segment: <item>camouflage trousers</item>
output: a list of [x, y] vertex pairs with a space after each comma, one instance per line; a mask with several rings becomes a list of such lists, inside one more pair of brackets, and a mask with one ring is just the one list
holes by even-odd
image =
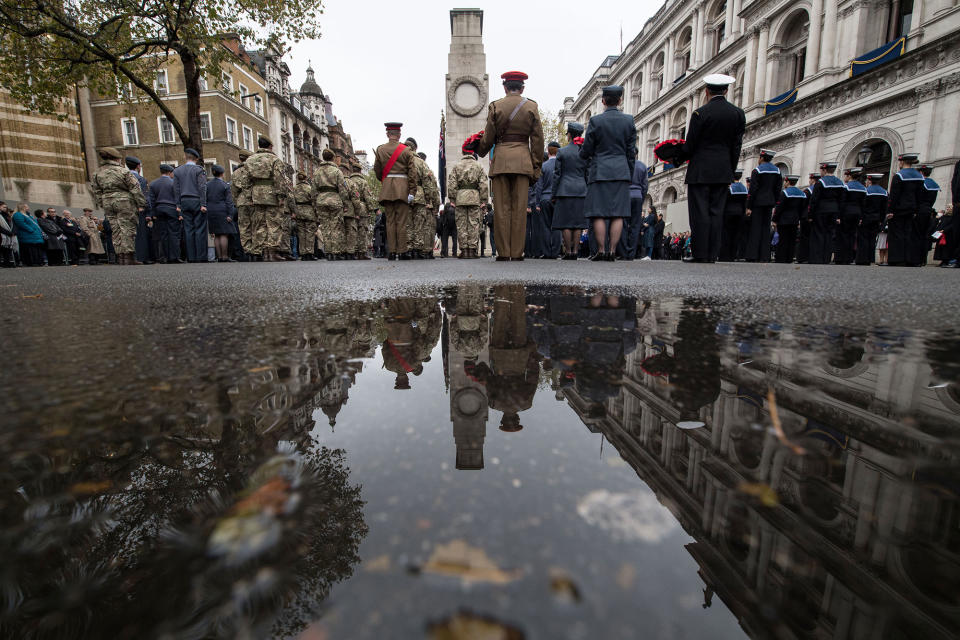
[[[408, 224], [408, 245], [407, 250], [422, 251], [426, 251], [428, 247], [424, 246], [424, 241], [429, 215], [426, 205], [420, 204], [413, 204], [411, 207], [411, 213]], [[432, 243], [430, 247], [432, 250]]]
[[314, 220], [299, 218], [296, 219], [296, 232], [298, 239], [298, 250], [301, 255], [313, 255], [314, 251], [315, 234], [319, 224]]
[[482, 209], [478, 206], [460, 205], [455, 208], [457, 234], [459, 246], [463, 249], [479, 249], [480, 228], [483, 216]]
[[344, 234], [343, 219], [339, 212], [333, 211], [321, 211], [320, 214], [319, 226], [323, 242], [323, 249], [326, 254], [338, 254], [344, 252]]
[[265, 231], [264, 248], [285, 253], [290, 253], [290, 216], [286, 207], [263, 206], [264, 213]]
[[103, 205], [105, 216], [109, 221], [113, 231], [113, 238], [116, 254], [132, 253], [135, 251], [136, 234], [139, 220], [139, 215], [136, 207], [128, 199], [112, 201], [105, 201]]
[[356, 253], [366, 253], [369, 249], [372, 243], [373, 233], [373, 219], [367, 216], [357, 217], [357, 234]]
[[266, 235], [265, 212], [264, 208], [251, 205], [239, 205], [238, 210], [238, 225], [242, 247], [245, 253], [252, 255], [262, 255]]

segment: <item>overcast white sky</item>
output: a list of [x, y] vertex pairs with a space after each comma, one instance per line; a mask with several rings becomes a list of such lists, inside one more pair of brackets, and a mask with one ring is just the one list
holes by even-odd
[[371, 150], [386, 140], [382, 123], [396, 119], [404, 123], [403, 136], [413, 136], [427, 155], [429, 164], [436, 170], [441, 110], [445, 108], [445, 78], [450, 41], [449, 9], [463, 7], [484, 9], [484, 42], [492, 98], [502, 97], [499, 75], [506, 70], [521, 70], [531, 75], [524, 94], [552, 113], [560, 110], [564, 96], [575, 96], [606, 55], [619, 53], [621, 23], [624, 46], [640, 31], [644, 23], [663, 4], [662, 0], [626, 0], [533, 2], [528, 0], [492, 0], [457, 3], [415, 1], [355, 0], [327, 0], [322, 18], [323, 38], [296, 44], [286, 59], [292, 71], [291, 86], [298, 90], [310, 59], [322, 90], [332, 98], [334, 113], [341, 118], [357, 149]]

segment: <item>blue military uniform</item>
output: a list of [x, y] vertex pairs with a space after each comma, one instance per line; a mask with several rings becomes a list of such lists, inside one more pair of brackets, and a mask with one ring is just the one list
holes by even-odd
[[722, 261], [735, 261], [747, 205], [748, 191], [747, 187], [738, 180], [741, 174], [738, 169], [737, 179], [729, 185], [728, 193], [723, 212], [723, 223], [720, 249], [718, 259]]
[[841, 206], [841, 212], [839, 230], [839, 250], [835, 258], [836, 264], [851, 265], [855, 259], [855, 246], [858, 226], [862, 216], [862, 210], [867, 191], [865, 186], [855, 178], [845, 182], [845, 191]]
[[[924, 178], [918, 170], [911, 167], [906, 167], [899, 170], [892, 179], [888, 199], [888, 214], [894, 216], [888, 220], [888, 264], [892, 266], [901, 266], [906, 265], [915, 266], [922, 264], [911, 242], [915, 221], [921, 202], [921, 194], [924, 188]], [[901, 154], [900, 158], [916, 159], [915, 154]]]
[[779, 241], [776, 248], [775, 260], [779, 263], [792, 263], [794, 259], [797, 239], [799, 222], [807, 213], [807, 197], [805, 193], [795, 186], [797, 176], [789, 176], [791, 185], [780, 191], [771, 219], [777, 226]]
[[[888, 208], [887, 202], [888, 196], [887, 191], [878, 184], [872, 184], [867, 187], [863, 203], [861, 217], [857, 231], [856, 264], [861, 265], [870, 265], [874, 260], [876, 251], [877, 235], [880, 230]], [[872, 174], [867, 177], [878, 181], [883, 178], [882, 174]]]
[[[818, 182], [813, 186], [809, 200], [809, 215], [812, 221], [810, 242], [809, 259], [809, 264], [828, 264], [831, 260], [833, 233], [836, 222], [840, 214], [842, 199], [845, 192], [843, 181], [834, 175], [828, 174], [820, 178]], [[821, 163], [821, 169], [836, 167], [836, 163]]]
[[[158, 237], [158, 260], [162, 262], [180, 262], [181, 224], [179, 218], [173, 178], [169, 175], [162, 175], [150, 183], [150, 196], [148, 200], [149, 209], [154, 221], [154, 228]], [[159, 169], [164, 173], [170, 173], [175, 169], [171, 165], [162, 164]]]
[[[207, 213], [201, 209], [206, 209], [206, 192], [207, 180], [204, 168], [195, 163], [189, 162], [177, 167], [174, 172], [175, 193], [183, 220], [188, 262], [207, 262]], [[186, 148], [185, 153], [199, 159], [199, 154], [194, 150]]]
[[918, 207], [911, 241], [912, 249], [912, 261], [916, 261], [916, 264], [925, 264], [931, 241], [931, 221], [935, 220], [935, 204], [940, 191], [940, 186], [929, 176], [930, 168], [924, 165], [920, 169], [924, 179], [923, 187], [918, 198]]
[[773, 208], [777, 203], [783, 179], [778, 168], [769, 161], [775, 155], [773, 151], [761, 150], [761, 162], [752, 172], [748, 194], [747, 209], [751, 211], [749, 226], [749, 235], [745, 257], [748, 262], [769, 262], [771, 250], [771, 224]]
[[[138, 213], [138, 221], [135, 239], [135, 260], [145, 264], [152, 264], [156, 251], [154, 246], [152, 230], [150, 225], [152, 214], [148, 207]], [[148, 204], [150, 199], [149, 186], [145, 178], [135, 169], [141, 165], [140, 159], [133, 156], [126, 156], [125, 161], [128, 168], [137, 180]]]
[[[559, 233], [553, 230], [554, 206], [552, 202], [554, 189], [554, 170], [556, 163], [556, 155], [547, 157], [549, 158], [543, 163], [541, 176], [534, 185], [535, 202], [534, 229], [534, 256], [549, 258], [557, 257], [560, 247]], [[559, 143], [553, 142], [548, 144], [548, 148], [559, 148]]]

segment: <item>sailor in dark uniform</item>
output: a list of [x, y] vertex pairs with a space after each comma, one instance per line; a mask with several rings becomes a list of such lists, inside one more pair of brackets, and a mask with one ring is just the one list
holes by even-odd
[[940, 191], [940, 187], [930, 176], [932, 172], [932, 166], [924, 164], [918, 167], [919, 172], [924, 176], [924, 184], [918, 202], [917, 215], [914, 226], [912, 240], [912, 260], [918, 260], [917, 264], [926, 264], [926, 259], [930, 248], [931, 236], [931, 221], [936, 220], [935, 209], [936, 201]]
[[839, 240], [839, 250], [835, 258], [835, 263], [845, 265], [853, 264], [855, 257], [855, 246], [857, 231], [862, 215], [862, 209], [866, 193], [866, 187], [859, 181], [859, 177], [862, 172], [862, 167], [852, 167], [844, 170], [844, 185], [845, 191], [841, 209], [840, 223], [838, 228]]
[[743, 172], [739, 167], [734, 173], [734, 181], [730, 184], [726, 202], [724, 207], [721, 246], [718, 258], [721, 261], [735, 261], [740, 238], [740, 232], [742, 227], [746, 209], [748, 193], [746, 186], [740, 182]]
[[[812, 222], [809, 215], [809, 210], [801, 216], [799, 227], [799, 237], [796, 257], [798, 264], [805, 264], [809, 262], [810, 240], [812, 226]], [[820, 177], [819, 173], [810, 173], [808, 176], [808, 186], [802, 190], [808, 200], [812, 194], [813, 186], [818, 182]]]
[[814, 184], [809, 201], [809, 216], [812, 222], [809, 259], [809, 264], [828, 264], [831, 260], [833, 233], [834, 227], [838, 224], [842, 200], [845, 193], [844, 184], [834, 173], [837, 166], [837, 162], [823, 162], [820, 164], [821, 178]]
[[874, 261], [878, 234], [881, 228], [887, 209], [887, 192], [880, 184], [883, 179], [883, 173], [875, 173], [866, 175], [866, 192], [863, 202], [861, 219], [857, 231], [856, 265], [869, 265]]
[[771, 247], [771, 223], [772, 211], [778, 200], [783, 179], [778, 168], [770, 162], [777, 153], [767, 149], [760, 149], [759, 164], [752, 172], [748, 195], [746, 215], [750, 218], [749, 235], [746, 256], [747, 262], [769, 262]]
[[784, 177], [783, 188], [780, 193], [771, 219], [776, 226], [779, 236], [775, 260], [779, 263], [792, 263], [794, 258], [799, 221], [806, 216], [807, 208], [807, 197], [796, 185], [799, 179], [799, 175], [789, 175]]
[[688, 203], [693, 262], [715, 262], [719, 255], [725, 203], [740, 154], [745, 127], [744, 111], [726, 101], [725, 94], [735, 78], [721, 74], [712, 74], [705, 77], [707, 103], [693, 112], [682, 152], [689, 160], [685, 180], [688, 187]]
[[892, 178], [889, 194], [887, 216], [888, 224], [888, 264], [892, 266], [918, 266], [920, 262], [915, 252], [911, 250], [912, 231], [920, 204], [921, 193], [924, 189], [924, 179], [921, 173], [912, 166], [918, 162], [918, 153], [903, 153], [898, 158], [900, 170]]

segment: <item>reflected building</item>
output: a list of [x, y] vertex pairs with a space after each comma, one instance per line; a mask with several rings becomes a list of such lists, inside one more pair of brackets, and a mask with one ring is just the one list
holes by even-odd
[[956, 453], [938, 437], [960, 428], [960, 413], [953, 397], [956, 368], [937, 364], [938, 347], [927, 344], [929, 361], [907, 353], [903, 345], [924, 348], [920, 339], [903, 333], [788, 330], [778, 327], [728, 327], [694, 301], [654, 304], [656, 322], [642, 321], [638, 348], [628, 355], [619, 395], [606, 399], [600, 412], [575, 384], [562, 389], [565, 398], [591, 431], [602, 433], [696, 541], [686, 547], [699, 566], [707, 605], [716, 593], [751, 637], [912, 638], [953, 638], [960, 627], [960, 514]]

